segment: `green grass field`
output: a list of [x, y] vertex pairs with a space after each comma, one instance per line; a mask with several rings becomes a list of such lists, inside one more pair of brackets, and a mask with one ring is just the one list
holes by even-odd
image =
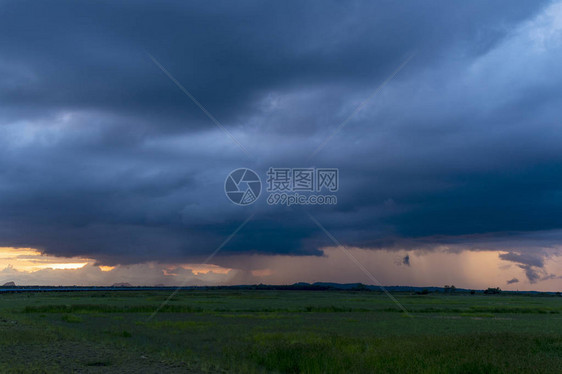
[[409, 316], [399, 311], [388, 297], [376, 292], [312, 291], [197, 291], [181, 291], [150, 321], [149, 316], [169, 295], [165, 291], [146, 291], [0, 294], [0, 373], [116, 372], [121, 373], [192, 373], [211, 372], [260, 373], [264, 372], [299, 373], [562, 373], [562, 297], [511, 295], [422, 295], [396, 294], [397, 299], [411, 312]]

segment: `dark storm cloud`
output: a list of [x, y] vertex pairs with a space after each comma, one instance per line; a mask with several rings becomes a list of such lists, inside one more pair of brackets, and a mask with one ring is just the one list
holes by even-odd
[[514, 278], [512, 279], [507, 281], [508, 286], [510, 284], [514, 284], [519, 282], [520, 281], [516, 278]]
[[[336, 208], [309, 208], [342, 243], [363, 246], [441, 236], [448, 238], [500, 232], [561, 229], [562, 154], [558, 126], [562, 75], [558, 72], [560, 27], [548, 14], [560, 11], [545, 2], [406, 3], [402, 2], [234, 2], [102, 2], [0, 2], [0, 246], [32, 246], [59, 255], [88, 255], [107, 264], [157, 260], [204, 259], [250, 215], [250, 211], [230, 204], [223, 195], [224, 178], [233, 169], [248, 165], [264, 176], [268, 166], [303, 166], [313, 150], [415, 50], [414, 58], [312, 161], [316, 166], [340, 167], [341, 187]], [[222, 250], [227, 253], [321, 254], [319, 247], [331, 244], [299, 208], [271, 208], [262, 199], [254, 208], [257, 216]], [[149, 59], [151, 53], [225, 126], [250, 150], [249, 160]], [[528, 267], [528, 276], [537, 265], [516, 258], [506, 259]]]
[[540, 275], [537, 270], [538, 269], [531, 267], [533, 266], [527, 265], [522, 264], [518, 266], [525, 271], [525, 274], [531, 284], [535, 283], [540, 279]]
[[405, 265], [410, 266], [410, 257], [411, 256], [407, 255], [402, 259], [402, 263]]
[[520, 253], [510, 252], [508, 253], [503, 253], [499, 255], [500, 259], [516, 263], [518, 267], [525, 271], [525, 274], [530, 283], [535, 283], [540, 280], [546, 280], [557, 277], [555, 275], [547, 274], [544, 268], [544, 255], [532, 253]]
[[537, 267], [541, 268], [544, 266], [544, 262], [542, 258], [536, 255], [524, 254], [515, 253], [509, 252], [511, 253], [500, 254], [499, 256], [502, 260], [514, 262], [533, 267]]
[[[433, 59], [456, 44], [467, 44], [463, 52], [476, 55], [484, 52], [504, 37], [508, 26], [539, 9], [537, 5], [522, 3], [518, 6], [490, 8], [481, 3], [456, 7], [445, 2], [428, 6], [397, 4], [391, 2], [346, 4], [321, 2], [299, 3], [218, 2], [211, 6], [194, 2], [95, 2], [45, 1], [38, 4], [26, 1], [2, 4], [3, 70], [8, 79], [3, 80], [2, 101], [6, 107], [16, 110], [15, 106], [44, 111], [60, 108], [92, 108], [144, 116], [151, 114], [162, 120], [159, 127], [174, 125], [194, 125], [194, 119], [205, 119], [154, 67], [144, 52], [148, 51], [160, 59], [179, 80], [185, 83], [214, 114], [233, 121], [251, 107], [256, 98], [280, 88], [304, 89], [314, 84], [360, 87], [368, 80], [371, 85], [390, 72], [411, 49], [420, 48], [422, 59]], [[440, 17], [435, 14], [436, 10], [449, 15]]]

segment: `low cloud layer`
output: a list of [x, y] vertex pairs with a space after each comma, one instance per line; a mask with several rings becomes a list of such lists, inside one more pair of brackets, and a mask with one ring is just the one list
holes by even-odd
[[[299, 282], [373, 283], [340, 248], [326, 247], [323, 256], [259, 255], [241, 255], [223, 256], [217, 259], [224, 265], [178, 264], [166, 264], [154, 262], [131, 265], [121, 265], [113, 267], [99, 267], [91, 260], [81, 265], [74, 259], [33, 257], [35, 268], [21, 267], [21, 262], [13, 262], [15, 256], [4, 256], [0, 264], [0, 284], [13, 281], [18, 285], [91, 285], [109, 286], [116, 283], [128, 283], [134, 286], [174, 285], [221, 285], [244, 284], [290, 284]], [[454, 284], [457, 288], [484, 289], [491, 287], [500, 287], [505, 290], [526, 290], [559, 291], [560, 277], [545, 277], [538, 283], [530, 283], [523, 269], [499, 258], [496, 251], [483, 251], [461, 250], [452, 252], [445, 249], [434, 250], [430, 252], [417, 251], [410, 253], [402, 251], [373, 250], [357, 248], [348, 248], [349, 252], [384, 285], [416, 285], [421, 287], [450, 285]], [[545, 269], [552, 274], [562, 273], [559, 257], [544, 262]], [[412, 266], [405, 266], [398, 260], [407, 255], [411, 258]], [[57, 266], [63, 263], [71, 264], [72, 268]]]

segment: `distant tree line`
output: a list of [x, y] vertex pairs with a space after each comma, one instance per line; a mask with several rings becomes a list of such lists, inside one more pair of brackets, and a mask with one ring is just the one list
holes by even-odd
[[451, 294], [455, 292], [456, 291], [456, 287], [453, 285], [445, 285], [444, 288], [444, 293], [451, 293]]

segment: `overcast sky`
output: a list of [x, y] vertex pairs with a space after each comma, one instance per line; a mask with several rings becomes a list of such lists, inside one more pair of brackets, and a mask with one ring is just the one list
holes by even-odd
[[[0, 1], [0, 248], [32, 248], [49, 255], [83, 258], [95, 265], [200, 264], [254, 213], [250, 221], [225, 244], [210, 263], [228, 269], [254, 270], [242, 259], [259, 258], [262, 271], [278, 272], [274, 282], [298, 281], [298, 273], [284, 278], [280, 259], [318, 259], [317, 267], [334, 244], [308, 216], [309, 211], [341, 244], [367, 252], [389, 253], [389, 261], [398, 263], [398, 275], [381, 281], [422, 282], [407, 272], [416, 271], [416, 259], [424, 253], [496, 252], [495, 258], [520, 272], [517, 280], [539, 288], [542, 281], [562, 282], [561, 275], [546, 266], [561, 259], [562, 227], [562, 3], [551, 1], [450, 2], [336, 1], [231, 2], [173, 1]], [[224, 194], [224, 181], [231, 170], [248, 166], [263, 177], [270, 166], [340, 168], [337, 206], [273, 207], [266, 204], [264, 193], [255, 204], [243, 207], [232, 204]], [[169, 72], [246, 150], [219, 128], [157, 65], [151, 56]], [[322, 280], [354, 280], [338, 277], [331, 266], [322, 270]], [[514, 285], [513, 273], [497, 276]]]

